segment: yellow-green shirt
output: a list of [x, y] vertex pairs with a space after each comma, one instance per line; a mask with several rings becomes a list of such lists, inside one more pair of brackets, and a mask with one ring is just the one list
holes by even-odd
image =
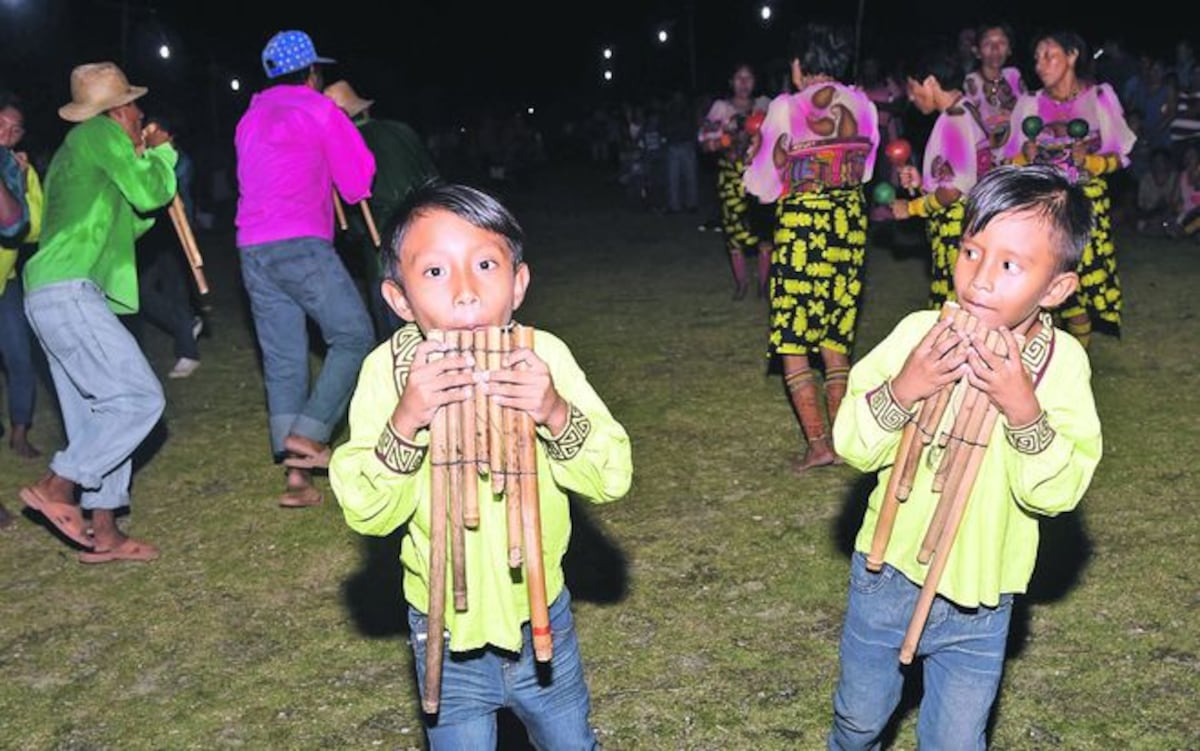
[[[1044, 316], [1042, 332], [1025, 346], [1023, 357], [1036, 382], [1035, 393], [1054, 436], [1036, 453], [1020, 452], [1006, 437], [1003, 415], [996, 421], [945, 569], [939, 582], [938, 593], [963, 607], [996, 606], [1000, 594], [1025, 592], [1034, 567], [1038, 545], [1038, 515], [1051, 516], [1074, 509], [1084, 494], [1102, 454], [1101, 431], [1090, 384], [1090, 365], [1085, 351], [1073, 337], [1053, 328]], [[833, 430], [835, 449], [849, 464], [864, 472], [878, 471], [878, 483], [870, 498], [864, 520], [855, 542], [856, 551], [868, 552], [902, 432], [896, 425], [883, 426], [872, 408], [872, 395], [900, 371], [906, 358], [938, 319], [939, 311], [920, 311], [904, 318], [888, 337], [850, 369], [848, 392], [839, 410]], [[930, 487], [941, 452], [927, 447], [921, 454], [910, 497], [899, 508], [884, 560], [918, 585], [924, 581], [928, 566], [917, 562], [917, 554], [939, 497]], [[936, 433], [948, 431], [953, 424], [955, 409], [949, 406]]]
[[[407, 524], [400, 555], [405, 572], [404, 592], [412, 607], [428, 613], [430, 494], [429, 432], [422, 428], [410, 446], [396, 440], [388, 424], [405, 385], [415, 348], [424, 338], [413, 323], [403, 327], [365, 358], [349, 410], [350, 439], [334, 451], [329, 468], [330, 480], [349, 527], [363, 534], [384, 536]], [[628, 491], [633, 473], [629, 437], [594, 391], [565, 344], [549, 332], [536, 331], [533, 350], [548, 365], [556, 389], [571, 406], [569, 424], [557, 437], [538, 427], [537, 465], [547, 601], [553, 601], [563, 587], [562, 561], [571, 533], [567, 491], [600, 503], [618, 499]], [[452, 651], [466, 651], [490, 645], [518, 653], [522, 645], [521, 625], [530, 618], [524, 577], [515, 578], [509, 570], [504, 496], [492, 496], [489, 478], [478, 479], [480, 515], [479, 528], [465, 531], [465, 549], [468, 609], [461, 613], [454, 611], [451, 576], [447, 576], [445, 621]]]
[[13, 247], [0, 243], [0, 296], [4, 293], [8, 281], [16, 276], [15, 268], [19, 253], [19, 245], [23, 243], [36, 243], [40, 237], [44, 202], [44, 198], [40, 180], [34, 168], [30, 165], [25, 174], [25, 198], [28, 209], [28, 222], [25, 231], [11, 242]]
[[74, 126], [52, 159], [46, 179], [45, 210], [39, 249], [24, 267], [24, 282], [27, 293], [54, 282], [89, 278], [104, 292], [110, 309], [119, 314], [137, 312], [139, 304], [134, 248], [135, 240], [153, 224], [153, 219], [139, 217], [135, 212], [150, 212], [168, 203], [176, 193], [175, 163], [178, 155], [169, 142], [137, 154], [128, 135], [116, 121], [106, 115], [98, 115]]

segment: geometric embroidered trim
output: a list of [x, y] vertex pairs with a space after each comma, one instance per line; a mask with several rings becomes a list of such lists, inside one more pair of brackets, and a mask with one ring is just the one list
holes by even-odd
[[581, 411], [573, 405], [569, 405], [569, 418], [566, 426], [560, 434], [549, 439], [543, 439], [548, 457], [556, 461], [568, 461], [578, 455], [582, 450], [584, 444], [592, 429], [591, 423]]
[[416, 347], [425, 339], [416, 324], [407, 324], [396, 331], [390, 339], [390, 347], [393, 359], [393, 377], [398, 395], [404, 392]]
[[880, 427], [887, 431], [893, 432], [901, 429], [915, 417], [915, 412], [908, 411], [899, 405], [892, 392], [889, 380], [876, 389], [866, 395], [870, 412]]
[[413, 444], [395, 432], [389, 420], [375, 447], [375, 455], [384, 465], [394, 472], [402, 474], [413, 474], [419, 469], [427, 452], [427, 447]]
[[1010, 445], [1021, 454], [1034, 455], [1040, 453], [1048, 448], [1056, 435], [1056, 431], [1050, 426], [1045, 412], [1043, 411], [1036, 420], [1028, 425], [1015, 428], [1005, 426], [1005, 434]]

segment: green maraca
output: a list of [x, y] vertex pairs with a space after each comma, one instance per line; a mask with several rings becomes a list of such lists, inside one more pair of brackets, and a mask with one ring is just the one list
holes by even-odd
[[1068, 135], [1072, 138], [1077, 140], [1085, 138], [1088, 134], [1090, 129], [1088, 122], [1080, 117], [1069, 121], [1067, 128]]
[[1038, 116], [1032, 115], [1025, 118], [1022, 122], [1021, 128], [1023, 133], [1028, 139], [1033, 140], [1040, 134], [1044, 127], [1044, 121]]
[[896, 192], [895, 188], [891, 183], [885, 182], [881, 182], [876, 184], [873, 190], [873, 200], [878, 205], [890, 205], [896, 198]]

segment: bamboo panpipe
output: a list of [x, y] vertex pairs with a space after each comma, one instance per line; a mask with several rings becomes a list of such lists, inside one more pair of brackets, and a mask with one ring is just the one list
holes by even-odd
[[[999, 412], [985, 395], [979, 394], [961, 440], [962, 445], [956, 465], [950, 470], [943, 495], [950, 498], [944, 520], [936, 531], [936, 543], [930, 553], [932, 558], [900, 650], [900, 663], [910, 664], [915, 656], [921, 635], [928, 618], [960, 524], [966, 510], [967, 503], [986, 450], [988, 442]], [[985, 341], [985, 347], [1002, 356], [1008, 355], [1004, 340], [994, 331], [989, 331]]]
[[180, 196], [176, 194], [168, 208], [168, 214], [173, 224], [197, 286], [197, 290], [200, 295], [205, 295], [209, 293], [209, 289], [203, 269], [203, 260]]
[[[530, 611], [530, 623], [536, 660], [547, 663], [553, 655], [545, 586], [537, 473], [536, 438], [533, 421], [527, 413], [502, 407], [477, 388], [473, 398], [439, 408], [430, 427], [431, 435], [430, 574], [429, 627], [422, 706], [427, 713], [435, 713], [439, 705], [443, 648], [440, 638], [434, 646], [433, 633], [444, 633], [447, 586], [446, 577], [447, 559], [451, 566], [453, 602], [457, 613], [469, 610], [465, 558], [467, 531], [477, 529], [480, 523], [479, 492], [482, 474], [490, 475], [482, 486], [504, 496], [509, 567], [524, 568]], [[499, 370], [512, 348], [533, 348], [533, 328], [516, 325], [509, 328], [491, 327], [469, 331], [431, 331], [426, 334], [429, 340], [448, 342], [452, 347], [446, 354], [471, 354], [478, 369]]]
[[359, 203], [363, 215], [364, 221], [374, 246], [378, 249], [381, 245], [381, 239], [376, 226], [372, 212], [366, 200], [365, 199]]

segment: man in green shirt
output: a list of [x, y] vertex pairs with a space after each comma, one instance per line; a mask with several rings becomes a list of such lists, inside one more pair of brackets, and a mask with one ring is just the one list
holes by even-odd
[[[72, 101], [59, 109], [60, 117], [75, 124], [54, 156], [47, 172], [45, 218], [38, 250], [25, 266], [26, 314], [47, 357], [63, 417], [69, 445], [54, 455], [45, 478], [19, 491], [23, 503], [44, 515], [61, 533], [88, 550], [79, 554], [81, 563], [155, 559], [159, 552], [153, 545], [125, 536], [115, 523], [115, 511], [129, 504], [132, 454], [157, 422], [165, 405], [162, 388], [132, 335], [115, 315], [135, 313], [140, 308], [133, 241], [153, 223], [134, 212], [150, 212], [171, 200], [176, 191], [174, 167], [177, 158], [166, 131], [154, 128], [143, 134], [141, 108], [135, 103], [148, 89], [130, 85], [123, 72], [111, 62], [78, 65], [71, 73]], [[90, 534], [83, 517], [83, 509], [91, 512]], [[82, 491], [76, 504], [75, 489]]]
[[[334, 101], [354, 122], [375, 159], [376, 171], [368, 204], [377, 228], [383, 229], [401, 204], [413, 190], [438, 178], [438, 170], [417, 133], [407, 124], [392, 120], [371, 118], [370, 110], [375, 100], [362, 99], [347, 81], [340, 80], [324, 88], [324, 94]], [[362, 221], [351, 212], [347, 217], [354, 229], [357, 247], [363, 255], [363, 266], [367, 275], [367, 297], [378, 340], [384, 340], [403, 323], [383, 301], [379, 286], [383, 278], [379, 252]]]

